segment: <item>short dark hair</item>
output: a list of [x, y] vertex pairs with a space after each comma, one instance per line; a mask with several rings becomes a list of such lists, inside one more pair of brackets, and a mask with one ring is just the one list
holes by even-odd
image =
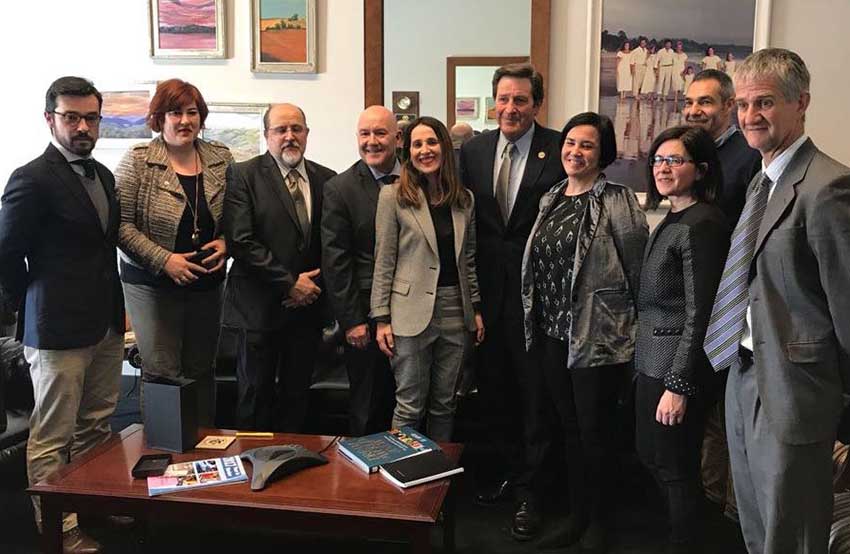
[[714, 69], [706, 69], [697, 73], [693, 79], [693, 83], [705, 80], [713, 80], [717, 81], [720, 87], [720, 96], [721, 102], [725, 103], [729, 100], [734, 98], [735, 94], [734, 86], [731, 78], [725, 72]]
[[72, 76], [65, 76], [57, 79], [51, 84], [46, 93], [45, 98], [45, 112], [51, 113], [56, 109], [58, 96], [67, 96], [84, 97], [93, 95], [97, 98], [99, 106], [99, 112], [102, 107], [103, 100], [102, 95], [96, 88], [91, 81], [84, 78]]
[[497, 89], [499, 81], [504, 77], [508, 77], [520, 79], [527, 79], [531, 82], [533, 103], [535, 107], [542, 105], [544, 98], [544, 85], [542, 75], [529, 63], [516, 63], [502, 66], [497, 69], [494, 73], [492, 81], [492, 93], [494, 100], [497, 95]]
[[722, 170], [714, 141], [706, 131], [699, 127], [677, 126], [668, 129], [659, 134], [653, 142], [648, 153], [647, 176], [647, 194], [644, 209], [656, 209], [663, 198], [657, 188], [654, 175], [652, 161], [657, 151], [662, 144], [670, 140], [678, 140], [682, 142], [686, 150], [696, 166], [704, 165], [702, 173], [695, 181], [692, 188], [693, 196], [699, 201], [713, 204], [719, 199], [723, 188], [723, 179]]
[[599, 135], [600, 152], [599, 163], [599, 170], [604, 169], [616, 160], [617, 153], [616, 136], [613, 123], [609, 117], [595, 112], [585, 112], [573, 116], [566, 124], [561, 133], [559, 141], [559, 151], [562, 149], [568, 133], [575, 127], [583, 125], [589, 125], [595, 128]]
[[197, 106], [200, 117], [200, 124], [202, 128], [209, 113], [208, 107], [200, 91], [193, 85], [179, 79], [169, 79], [158, 84], [154, 95], [149, 105], [148, 118], [151, 129], [155, 132], [161, 132], [166, 112], [177, 110], [193, 103]]

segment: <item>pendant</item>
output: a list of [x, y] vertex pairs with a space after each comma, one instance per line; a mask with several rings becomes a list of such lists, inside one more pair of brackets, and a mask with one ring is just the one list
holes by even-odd
[[191, 236], [191, 240], [193, 247], [196, 251], [200, 249], [200, 233], [198, 229], [195, 229], [192, 234]]

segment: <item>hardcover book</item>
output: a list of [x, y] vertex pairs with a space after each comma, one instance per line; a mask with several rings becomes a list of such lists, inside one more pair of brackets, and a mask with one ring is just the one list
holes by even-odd
[[440, 450], [422, 453], [380, 466], [380, 474], [399, 488], [406, 488], [436, 480], [463, 472], [463, 468], [458, 466], [453, 462]]
[[247, 481], [248, 477], [241, 460], [238, 455], [229, 457], [208, 459], [192, 461], [169, 465], [162, 476], [146, 478], [150, 496], [220, 485], [230, 484]]
[[401, 428], [362, 437], [342, 439], [338, 445], [338, 450], [349, 460], [366, 473], [376, 472], [379, 466], [424, 452], [441, 449], [436, 443], [414, 429], [407, 427]]

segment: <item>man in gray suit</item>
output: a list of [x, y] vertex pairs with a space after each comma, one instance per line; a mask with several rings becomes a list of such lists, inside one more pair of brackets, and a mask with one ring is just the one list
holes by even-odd
[[810, 75], [800, 56], [785, 49], [765, 49], [748, 56], [734, 76], [739, 123], [749, 144], [763, 155], [762, 171], [753, 179], [732, 242], [705, 341], [705, 349], [715, 369], [731, 366], [726, 393], [726, 423], [735, 490], [745, 542], [750, 553], [826, 553], [832, 512], [831, 453], [843, 405], [843, 393], [850, 378], [850, 248], [850, 169], [820, 152], [804, 131], [805, 113], [810, 101]]

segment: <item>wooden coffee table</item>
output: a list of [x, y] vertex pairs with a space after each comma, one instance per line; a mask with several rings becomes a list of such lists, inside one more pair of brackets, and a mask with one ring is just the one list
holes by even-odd
[[[105, 515], [125, 515], [175, 521], [187, 516], [213, 525], [252, 529], [264, 528], [312, 533], [322, 536], [376, 538], [410, 543], [412, 552], [430, 552], [430, 534], [449, 492], [450, 480], [445, 479], [401, 491], [376, 474], [367, 475], [345, 459], [333, 446], [324, 452], [330, 463], [293, 474], [268, 485], [263, 491], [251, 492], [249, 482], [149, 497], [145, 480], [132, 479], [131, 470], [141, 455], [158, 451], [145, 448], [143, 426], [131, 426], [45, 480], [29, 488], [27, 492], [41, 497], [44, 552], [62, 552], [62, 512], [78, 512]], [[299, 444], [317, 453], [331, 443], [334, 437], [277, 433], [273, 440], [238, 439], [225, 451], [195, 450], [173, 455], [174, 462], [233, 455], [252, 448], [277, 444]], [[454, 502], [448, 501], [444, 511], [444, 538], [446, 550], [453, 550]], [[448, 456], [457, 463], [463, 450], [462, 444], [441, 444]], [[199, 434], [231, 434], [235, 431], [206, 429]], [[251, 476], [251, 463], [245, 462], [246, 469]]]

